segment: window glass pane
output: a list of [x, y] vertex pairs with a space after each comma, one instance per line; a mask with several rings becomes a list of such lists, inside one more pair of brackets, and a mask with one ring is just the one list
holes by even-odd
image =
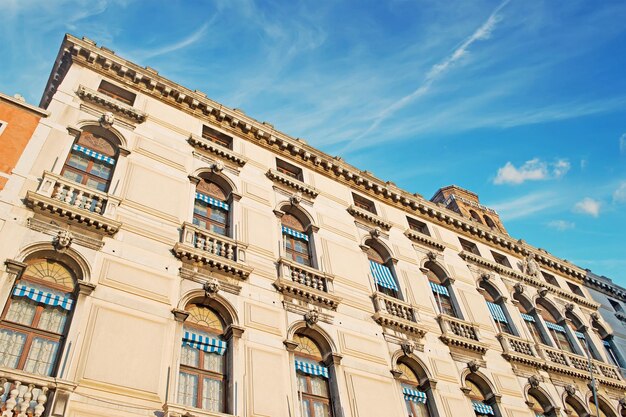
[[222, 406], [223, 408], [223, 382], [221, 381], [209, 378], [204, 378], [203, 381], [202, 404], [203, 409], [212, 411], [219, 412], [223, 411]]
[[287, 238], [285, 240], [285, 245], [287, 249], [292, 250], [293, 248], [293, 239]]
[[111, 165], [97, 161], [94, 161], [93, 166], [90, 172], [90, 173], [106, 180], [110, 177], [111, 171]]
[[189, 406], [196, 407], [196, 397], [198, 386], [198, 379], [197, 375], [188, 374], [188, 373], [181, 372], [179, 375], [178, 400], [180, 404]]
[[0, 367], [13, 368], [17, 366], [26, 338], [24, 334], [6, 329], [0, 329]]
[[320, 377], [315, 377], [311, 376], [311, 382], [312, 394], [326, 398], [328, 398], [328, 390], [326, 380]]
[[181, 347], [181, 364], [186, 366], [199, 367], [199, 358], [200, 350], [196, 349], [186, 345]]
[[309, 400], [307, 399], [302, 399], [302, 413], [304, 417], [311, 417], [310, 404]]
[[87, 181], [86, 186], [90, 188], [95, 189], [99, 191], [105, 191], [106, 189], [106, 182], [103, 182], [93, 178], [89, 178]]
[[77, 153], [72, 153], [67, 163], [67, 165], [74, 167], [83, 171], [86, 171], [88, 166], [89, 160], [89, 159]]
[[202, 202], [198, 200], [195, 200], [194, 209], [194, 213], [207, 217], [208, 215], [208, 211], [207, 204]]
[[40, 375], [49, 376], [51, 375], [53, 366], [55, 361], [59, 343], [51, 340], [50, 340], [37, 337], [33, 339], [24, 368], [24, 371]]
[[67, 311], [59, 307], [46, 306], [42, 313], [37, 327], [43, 330], [61, 334], [63, 333], [67, 317]]
[[308, 258], [306, 258], [296, 254], [295, 257], [296, 262], [300, 263], [301, 264], [309, 266], [309, 262]]
[[204, 369], [207, 370], [222, 374], [224, 373], [224, 355], [219, 355], [216, 353], [201, 352], [204, 356]]
[[295, 245], [295, 249], [296, 251], [301, 253], [308, 254], [308, 245], [304, 242], [297, 240], [294, 241]]
[[299, 373], [297, 374], [298, 380], [298, 391], [301, 392], [308, 393], [307, 383], [306, 376], [303, 375]]
[[226, 235], [226, 228], [220, 225], [211, 224], [211, 231], [213, 231], [215, 233], [222, 235]]
[[315, 417], [330, 417], [330, 412], [328, 404], [323, 403], [319, 402], [314, 402], [314, 413]]
[[225, 210], [213, 207], [211, 209], [211, 215], [210, 217], [211, 219], [221, 223], [225, 223], [226, 221], [227, 213]]
[[5, 318], [9, 321], [29, 326], [32, 322], [36, 311], [36, 302], [26, 298], [15, 298], [11, 300], [11, 304]]
[[205, 229], [207, 228], [207, 224], [206, 221], [203, 220], [196, 217], [194, 217], [193, 220], [193, 224]]
[[77, 183], [82, 183], [84, 177], [85, 176], [80, 174], [73, 171], [67, 170], [66, 169], [63, 173], [63, 177], [68, 179]]

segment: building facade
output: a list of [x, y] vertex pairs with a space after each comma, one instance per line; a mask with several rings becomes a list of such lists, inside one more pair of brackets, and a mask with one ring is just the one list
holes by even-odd
[[584, 283], [587, 271], [508, 235], [496, 213], [478, 202], [478, 195], [454, 186], [443, 188], [430, 201], [377, 178], [254, 119], [162, 77], [154, 69], [141, 67], [88, 40], [65, 36], [40, 105], [50, 112], [19, 163], [28, 169], [12, 194], [0, 195], [9, 209], [0, 232], [0, 255], [6, 266], [0, 285], [0, 376], [4, 382], [0, 402], [5, 416], [132, 416], [413, 417], [491, 416], [512, 417], [597, 415], [590, 386], [595, 383], [601, 416], [623, 416], [626, 383], [602, 342], [615, 340], [615, 324], [602, 318]]

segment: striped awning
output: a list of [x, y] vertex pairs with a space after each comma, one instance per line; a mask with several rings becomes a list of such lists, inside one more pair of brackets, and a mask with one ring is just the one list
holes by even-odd
[[376, 283], [381, 286], [390, 289], [398, 291], [398, 288], [390, 269], [386, 266], [371, 260], [370, 261], [370, 269]]
[[229, 210], [229, 206], [228, 204], [224, 202], [210, 197], [204, 194], [196, 192], [195, 194], [195, 198], [206, 203], [215, 207], [221, 208], [225, 210]]
[[115, 159], [101, 154], [90, 149], [79, 145], [78, 144], [74, 144], [72, 148], [74, 150], [82, 153], [97, 160], [99, 160], [107, 163], [113, 165], [115, 164]]
[[585, 339], [585, 335], [583, 333], [576, 331], [574, 333], [577, 338], [585, 340], [583, 339]]
[[297, 231], [285, 226], [282, 226], [282, 233], [290, 235], [298, 239], [300, 239], [308, 242], [309, 241], [309, 237], [307, 234]]
[[494, 415], [494, 412], [492, 407], [479, 401], [473, 400], [472, 403], [475, 412], [481, 415]]
[[411, 401], [417, 403], [421, 403], [425, 404], [427, 399], [426, 394], [423, 392], [415, 390], [410, 388], [404, 387], [403, 392], [405, 400]]
[[533, 316], [529, 314], [524, 313], [520, 313], [522, 318], [526, 321], [529, 322], [535, 322], [535, 320]]
[[218, 339], [205, 336], [194, 333], [193, 332], [185, 331], [182, 342], [183, 345], [186, 345], [206, 352], [219, 354], [220, 355], [224, 355], [228, 344], [224, 341]]
[[563, 326], [549, 322], [546, 321], [546, 326], [550, 329], [563, 333], [566, 333], [565, 329]]
[[508, 323], [507, 319], [501, 306], [492, 302], [487, 301], [487, 305], [490, 312], [492, 316], [495, 321], [499, 321], [504, 323]]
[[606, 340], [603, 340], [602, 342], [604, 346], [610, 348], [611, 346], [610, 342]]
[[57, 306], [69, 311], [72, 309], [73, 303], [73, 299], [60, 294], [42, 290], [22, 284], [17, 284], [12, 294], [17, 297], [25, 297], [37, 302], [56, 307]]
[[449, 296], [449, 294], [448, 289], [444, 286], [433, 282], [429, 282], [430, 284], [431, 290], [436, 293], [438, 293], [442, 295]]
[[295, 366], [296, 370], [301, 372], [307, 374], [315, 376], [320, 376], [325, 378], [329, 378], [328, 368], [322, 366], [309, 363], [303, 361], [295, 360]]

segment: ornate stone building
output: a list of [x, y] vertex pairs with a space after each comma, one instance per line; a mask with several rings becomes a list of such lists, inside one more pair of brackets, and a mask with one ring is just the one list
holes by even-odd
[[431, 201], [402, 190], [286, 134], [160, 76], [155, 69], [141, 67], [90, 41], [66, 36], [54, 65], [40, 106], [51, 112], [19, 163], [28, 169], [22, 178], [8, 180], [14, 192], [0, 196], [10, 208], [0, 231], [0, 256], [6, 266], [0, 284], [0, 377], [3, 383], [0, 400], [4, 416], [199, 416], [333, 417], [586, 416], [595, 413], [590, 382], [596, 382], [601, 416], [625, 416], [623, 401], [626, 382], [602, 345], [615, 331], [616, 324], [596, 315], [601, 304], [592, 300], [585, 286], [586, 271], [508, 235], [495, 212], [479, 204], [477, 195], [457, 187], [442, 188]]

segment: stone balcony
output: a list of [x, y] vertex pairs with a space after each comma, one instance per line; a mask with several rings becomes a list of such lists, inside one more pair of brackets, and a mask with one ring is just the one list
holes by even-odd
[[425, 335], [426, 329], [418, 324], [419, 322], [417, 308], [411, 304], [376, 291], [372, 297], [375, 309], [374, 320], [382, 326], [389, 327], [412, 335], [421, 338]]
[[300, 264], [292, 260], [282, 257], [277, 260], [278, 266], [278, 278], [274, 284], [278, 291], [292, 296], [330, 309], [335, 311], [342, 298], [333, 295], [333, 276], [311, 267]]
[[147, 114], [131, 106], [121, 102], [107, 95], [91, 89], [80, 84], [76, 93], [79, 97], [85, 101], [93, 103], [105, 108], [113, 113], [127, 118], [137, 123], [142, 123], [146, 120]]
[[270, 168], [267, 172], [266, 175], [269, 179], [276, 183], [282, 184], [303, 194], [313, 199], [320, 193], [316, 188], [288, 175], [285, 174], [275, 169]]
[[437, 317], [442, 333], [440, 338], [446, 345], [460, 347], [468, 350], [475, 351], [481, 354], [485, 353], [487, 349], [487, 345], [480, 341], [480, 333], [477, 325], [467, 321], [443, 314], [441, 314]]
[[377, 215], [370, 212], [355, 205], [350, 205], [347, 210], [353, 217], [360, 219], [375, 226], [379, 227], [385, 231], [389, 231], [393, 225], [390, 222]]
[[535, 343], [519, 337], [506, 333], [500, 333], [497, 335], [503, 350], [503, 356], [510, 361], [517, 362], [533, 366], [541, 367], [545, 362], [542, 357], [539, 356]]
[[19, 370], [0, 368], [0, 410], [2, 410], [1, 416], [22, 417], [56, 416], [60, 414], [50, 414], [49, 409], [52, 405], [51, 394], [55, 393], [55, 409], [64, 410], [69, 394], [75, 389], [76, 385], [68, 381], [60, 380], [56, 378], [29, 374]]
[[176, 243], [173, 248], [174, 254], [180, 259], [185, 259], [194, 262], [199, 262], [212, 269], [217, 270], [236, 277], [240, 279], [246, 279], [253, 269], [245, 264], [247, 245], [225, 236], [217, 234], [196, 226], [188, 222], [184, 222], [182, 226], [180, 242]]
[[217, 156], [233, 162], [240, 167], [244, 166], [247, 162], [247, 158], [229, 149], [214, 142], [197, 135], [191, 134], [188, 140], [189, 144], [196, 148], [213, 154]]
[[120, 222], [114, 220], [116, 209], [120, 202], [118, 198], [74, 182], [55, 174], [45, 171], [37, 191], [28, 191], [25, 199], [27, 205], [35, 211], [51, 214], [60, 218], [87, 228], [110, 235], [115, 234], [121, 226]]
[[181, 405], [180, 404], [166, 403], [163, 407], [163, 417], [233, 417], [233, 414], [228, 414], [217, 412], [205, 410], [189, 406]]

